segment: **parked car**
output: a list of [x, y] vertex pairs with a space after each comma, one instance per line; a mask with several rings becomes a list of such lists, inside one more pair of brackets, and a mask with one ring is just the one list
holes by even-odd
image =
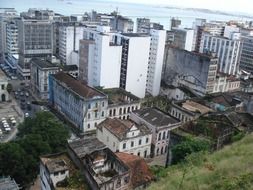
[[29, 113], [25, 113], [25, 116], [26, 118], [30, 116]]
[[12, 81], [13, 80], [17, 80], [17, 76], [11, 76]]
[[29, 97], [29, 93], [27, 92], [25, 92], [25, 96], [28, 97]]

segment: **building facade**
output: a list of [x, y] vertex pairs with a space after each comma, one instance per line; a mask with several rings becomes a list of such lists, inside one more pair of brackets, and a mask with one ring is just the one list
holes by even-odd
[[253, 73], [253, 36], [242, 36], [242, 44], [240, 56], [240, 61], [239, 65], [240, 69], [242, 69], [251, 73]]
[[97, 128], [97, 138], [102, 142], [109, 148], [114, 152], [124, 152], [135, 155], [145, 158], [150, 157], [151, 141], [152, 137], [151, 132], [147, 127], [143, 125], [139, 125], [129, 120], [121, 120], [116, 118], [112, 119], [111, 118], [107, 118], [107, 119], [100, 123]]
[[78, 65], [77, 61], [74, 61], [72, 58], [72, 52], [74, 52], [79, 50], [79, 40], [83, 39], [83, 36], [84, 26], [70, 26], [66, 25], [68, 26], [60, 26], [59, 29], [59, 55], [61, 62], [65, 65], [70, 65], [74, 64]]
[[[112, 38], [113, 33], [110, 33], [110, 26], [98, 26], [94, 29], [88, 28], [84, 30], [84, 40], [81, 40], [80, 49], [80, 61], [79, 65], [80, 71], [80, 79], [87, 83], [88, 85], [93, 86], [100, 86], [106, 88], [115, 88], [119, 87], [120, 74], [121, 58], [122, 47], [114, 42]], [[113, 67], [113, 72], [111, 71]]]
[[18, 32], [19, 39], [18, 43], [19, 47], [19, 60], [17, 68], [18, 73], [25, 79], [30, 79], [30, 62], [31, 58], [37, 57], [40, 58], [44, 58], [44, 59], [52, 56], [53, 50], [53, 31], [52, 22], [48, 20], [41, 20], [25, 19], [23, 18], [19, 21], [18, 28], [19, 34]]
[[218, 64], [218, 59], [211, 55], [194, 52], [190, 52], [185, 50], [173, 47], [169, 45], [166, 45], [163, 74], [163, 81], [168, 85], [172, 85], [177, 87], [182, 86], [186, 87], [194, 93], [202, 96], [208, 93], [212, 93], [214, 86], [217, 72]]
[[115, 40], [118, 44], [122, 46], [121, 66], [120, 71], [120, 82], [119, 87], [122, 88], [140, 98], [142, 98], [145, 96], [147, 79], [148, 65], [149, 60], [150, 44], [150, 36], [145, 34], [135, 33], [124, 33], [120, 34], [117, 34]]
[[42, 60], [37, 58], [33, 58], [31, 61], [31, 79], [30, 81], [32, 89], [31, 89], [34, 94], [38, 98], [43, 100], [47, 100], [49, 97], [49, 75], [57, 73], [59, 71], [59, 67], [46, 60]]
[[193, 29], [183, 28], [172, 28], [172, 31], [174, 35], [174, 38], [172, 44], [177, 47], [188, 51], [193, 51], [194, 34], [194, 30]]
[[148, 65], [147, 78], [146, 91], [152, 95], [152, 96], [156, 96], [159, 95], [160, 91], [160, 87], [162, 71], [163, 64], [164, 52], [166, 36], [166, 31], [164, 30], [159, 30], [151, 29], [150, 32], [151, 39], [150, 44], [149, 60]]
[[219, 60], [219, 70], [220, 72], [232, 75], [236, 75], [237, 72], [239, 67], [240, 45], [241, 47], [240, 34], [238, 33], [233, 33], [231, 37], [227, 38], [219, 36], [214, 36], [209, 33], [203, 33], [200, 48], [200, 52], [202, 53], [207, 52], [211, 52], [215, 53]]
[[2, 70], [0, 70], [0, 102], [4, 102], [9, 100], [10, 98], [9, 94], [7, 90], [8, 80], [6, 76]]
[[62, 72], [57, 73], [57, 74], [49, 76], [49, 101], [56, 110], [62, 114], [76, 127], [81, 131], [85, 132], [95, 130], [97, 125], [105, 119], [108, 105], [108, 100], [106, 95], [93, 88], [86, 85], [67, 74]]
[[177, 128], [181, 125], [180, 121], [156, 108], [147, 108], [135, 111], [131, 114], [130, 119], [139, 124], [143, 124], [145, 125], [151, 130], [152, 134], [152, 138], [151, 155], [153, 157], [161, 155], [167, 155], [167, 153], [170, 137], [170, 131], [173, 129]]
[[141, 99], [128, 92], [123, 89], [119, 88], [114, 88], [112, 89], [105, 89], [101, 90], [108, 96], [108, 102], [107, 117], [112, 118], [117, 118], [125, 120], [125, 119], [129, 119], [129, 117], [132, 111], [137, 110], [141, 108]]

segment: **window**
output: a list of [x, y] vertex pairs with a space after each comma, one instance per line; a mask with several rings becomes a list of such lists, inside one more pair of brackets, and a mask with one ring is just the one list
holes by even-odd
[[104, 112], [103, 110], [101, 115], [102, 115], [103, 118], [104, 116]]
[[122, 113], [122, 108], [120, 108], [119, 111], [119, 115], [123, 114]]
[[113, 109], [113, 116], [117, 115], [116, 114], [116, 109]]
[[88, 122], [87, 126], [88, 130], [90, 128], [90, 124]]
[[126, 114], [126, 108], [123, 109], [123, 114]]
[[137, 155], [140, 156], [140, 152], [138, 152]]
[[158, 137], [158, 141], [162, 140], [161, 139], [161, 133], [159, 133]]
[[88, 104], [88, 109], [92, 108], [91, 107], [91, 104]]
[[144, 153], [144, 158], [148, 157], [147, 156], [147, 150], [145, 150]]
[[88, 115], [88, 119], [90, 119], [90, 112]]
[[134, 141], [131, 141], [131, 147], [135, 146], [134, 145]]
[[58, 176], [58, 172], [56, 172], [55, 171], [54, 176]]
[[146, 143], [148, 143], [149, 142], [149, 138], [147, 137], [146, 139]]
[[123, 149], [127, 148], [126, 147], [126, 143], [123, 144]]
[[139, 139], [139, 145], [141, 145], [142, 141], [143, 140]]
[[132, 136], [134, 136], [134, 132], [132, 132]]
[[110, 108], [109, 115], [110, 116], [112, 116], [112, 110]]
[[1, 89], [4, 90], [4, 87], [6, 86], [2, 85], [1, 84]]
[[60, 174], [63, 175], [65, 174], [65, 171], [61, 171]]
[[94, 126], [97, 127], [97, 123], [95, 122]]
[[96, 110], [95, 114], [95, 118], [97, 118], [98, 114]]
[[104, 102], [102, 102], [102, 107], [104, 107]]
[[127, 110], [128, 114], [130, 111], [130, 107], [128, 107]]
[[163, 141], [166, 137], [166, 132], [164, 130], [163, 135]]

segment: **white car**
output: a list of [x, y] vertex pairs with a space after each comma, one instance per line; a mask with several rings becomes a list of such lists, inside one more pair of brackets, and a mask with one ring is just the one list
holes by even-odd
[[25, 116], [26, 118], [29, 117], [29, 113], [25, 113]]
[[11, 131], [11, 128], [7, 127], [9, 128], [5, 128], [6, 131]]

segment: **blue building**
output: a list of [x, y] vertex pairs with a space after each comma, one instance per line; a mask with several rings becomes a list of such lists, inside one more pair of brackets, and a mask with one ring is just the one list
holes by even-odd
[[107, 114], [108, 101], [108, 97], [103, 93], [95, 89], [84, 84], [80, 81], [67, 74], [63, 72], [60, 72], [54, 75], [49, 75], [49, 101], [53, 107], [66, 117], [69, 121], [79, 129], [84, 132], [95, 130], [97, 125], [105, 119]]

